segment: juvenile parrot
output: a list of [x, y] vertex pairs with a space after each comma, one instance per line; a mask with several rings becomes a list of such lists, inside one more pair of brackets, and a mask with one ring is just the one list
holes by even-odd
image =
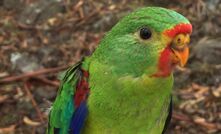
[[58, 94], [49, 114], [49, 120], [47, 134], [160, 134], [164, 133], [171, 117], [172, 104], [171, 103], [171, 92], [173, 85], [173, 76], [172, 71], [176, 65], [184, 66], [187, 61], [189, 53], [188, 44], [190, 40], [190, 35], [192, 31], [192, 26], [188, 20], [183, 16], [176, 12], [168, 9], [157, 7], [147, 7], [136, 10], [119, 21], [105, 36], [97, 48], [91, 56], [85, 58], [80, 62], [68, 69], [61, 83]]

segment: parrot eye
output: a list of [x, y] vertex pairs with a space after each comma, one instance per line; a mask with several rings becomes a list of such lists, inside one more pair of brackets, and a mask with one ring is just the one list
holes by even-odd
[[141, 28], [140, 31], [140, 37], [145, 40], [150, 38], [152, 34], [150, 30], [149, 29], [145, 27], [146, 28]]

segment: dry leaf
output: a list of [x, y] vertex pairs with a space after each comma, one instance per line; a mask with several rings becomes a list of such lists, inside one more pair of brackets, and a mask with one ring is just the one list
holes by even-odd
[[38, 126], [42, 124], [39, 122], [33, 121], [29, 118], [26, 116], [23, 118], [24, 123], [30, 126]]
[[0, 128], [0, 134], [14, 134], [15, 129], [16, 125], [11, 125], [11, 126], [3, 128]]
[[9, 96], [7, 95], [4, 95], [0, 96], [0, 104], [4, 102], [5, 100], [9, 98]]
[[195, 121], [196, 123], [201, 125], [207, 128], [208, 129], [216, 129], [217, 128], [216, 124], [213, 124], [208, 122], [207, 123], [205, 119], [201, 117], [196, 117], [198, 118], [194, 119], [194, 123]]
[[221, 86], [216, 89], [212, 91], [213, 95], [216, 97], [220, 97], [221, 95]]
[[1, 72], [0, 74], [0, 78], [1, 78], [5, 77], [9, 75], [7, 72]]
[[47, 20], [49, 21], [47, 22], [51, 25], [49, 26], [52, 26], [56, 23], [57, 19], [58, 18], [51, 18]]

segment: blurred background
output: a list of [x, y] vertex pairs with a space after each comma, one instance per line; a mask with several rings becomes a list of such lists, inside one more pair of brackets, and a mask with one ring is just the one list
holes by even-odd
[[75, 63], [83, 56], [90, 55], [106, 32], [122, 17], [137, 8], [147, 6], [159, 6], [173, 9], [187, 17], [193, 25], [193, 33], [191, 39], [191, 54], [186, 68], [175, 70], [175, 84], [173, 92], [174, 96], [174, 111], [172, 121], [167, 134], [220, 134], [221, 132], [221, 1], [219, 0], [153, 0], [121, 0], [123, 1], [111, 0], [104, 1], [98, 0], [0, 0], [0, 134], [44, 134], [47, 123], [47, 112], [52, 102], [54, 101], [59, 84], [59, 74], [71, 65]]

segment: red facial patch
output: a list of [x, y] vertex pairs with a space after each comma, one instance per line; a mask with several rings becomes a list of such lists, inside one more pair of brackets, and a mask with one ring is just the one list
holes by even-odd
[[74, 97], [74, 104], [76, 108], [81, 104], [81, 102], [87, 99], [89, 92], [89, 86], [88, 81], [89, 73], [87, 71], [83, 70], [82, 69], [83, 75], [81, 79], [78, 83], [76, 89], [76, 91]]
[[171, 29], [167, 30], [164, 31], [164, 34], [172, 38], [176, 36], [177, 34], [182, 33], [191, 33], [192, 31], [192, 25], [190, 24], [186, 24], [183, 23], [179, 24], [175, 26]]
[[161, 52], [160, 57], [158, 63], [158, 72], [152, 75], [152, 77], [165, 77], [169, 76], [172, 71], [173, 65], [172, 67], [171, 58], [171, 53], [172, 53], [170, 48], [168, 47], [167, 47]]
[[[166, 77], [170, 75], [174, 66], [174, 64], [172, 62], [171, 57], [172, 59], [171, 53], [172, 55], [172, 50], [171, 50], [169, 45], [171, 44], [168, 44], [166, 48], [161, 52], [158, 63], [158, 71], [154, 74], [151, 76], [156, 77]], [[190, 34], [192, 31], [192, 25], [190, 24], [186, 24], [182, 23], [180, 24], [179, 24], [175, 26], [171, 29], [165, 30], [163, 33], [171, 38], [173, 38], [178, 34], [183, 33]]]

